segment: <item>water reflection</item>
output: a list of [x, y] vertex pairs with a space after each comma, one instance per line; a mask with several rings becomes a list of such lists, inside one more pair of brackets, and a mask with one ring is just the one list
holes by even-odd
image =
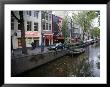
[[24, 76], [29, 77], [27, 76], [38, 77], [99, 77], [100, 75], [100, 59], [98, 57], [99, 51], [100, 53], [100, 48], [99, 44], [95, 44], [90, 46], [84, 49], [86, 49], [86, 52], [80, 55], [71, 57], [69, 56], [65, 56], [61, 58], [57, 59], [42, 66], [32, 70], [24, 73], [19, 76]]

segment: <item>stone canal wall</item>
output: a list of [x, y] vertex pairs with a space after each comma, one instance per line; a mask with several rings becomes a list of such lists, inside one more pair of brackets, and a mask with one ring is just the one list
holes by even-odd
[[11, 75], [13, 76], [21, 73], [28, 70], [32, 69], [41, 65], [49, 62], [53, 60], [63, 56], [66, 55], [66, 51], [64, 50], [60, 51], [53, 51], [41, 54], [32, 55], [28, 55], [23, 57], [13, 58], [11, 60]]

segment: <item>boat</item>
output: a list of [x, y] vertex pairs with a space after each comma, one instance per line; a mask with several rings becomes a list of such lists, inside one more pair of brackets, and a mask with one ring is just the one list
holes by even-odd
[[71, 56], [75, 55], [78, 55], [85, 52], [85, 49], [83, 48], [78, 48], [74, 49], [68, 50], [67, 55], [71, 55], [69, 56], [73, 55]]

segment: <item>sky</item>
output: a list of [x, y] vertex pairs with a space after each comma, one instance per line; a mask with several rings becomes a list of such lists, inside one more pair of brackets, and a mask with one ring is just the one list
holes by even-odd
[[[94, 27], [98, 27], [98, 18], [96, 18], [92, 21], [94, 22], [92, 23]], [[68, 11], [68, 16], [72, 17], [72, 13], [74, 12], [76, 14], [79, 12], [77, 11]], [[56, 11], [52, 11], [52, 14], [55, 14]]]

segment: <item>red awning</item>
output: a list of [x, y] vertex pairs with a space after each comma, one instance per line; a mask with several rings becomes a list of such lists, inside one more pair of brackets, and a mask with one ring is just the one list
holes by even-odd
[[48, 39], [53, 39], [52, 35], [44, 35], [45, 37], [43, 38]]

